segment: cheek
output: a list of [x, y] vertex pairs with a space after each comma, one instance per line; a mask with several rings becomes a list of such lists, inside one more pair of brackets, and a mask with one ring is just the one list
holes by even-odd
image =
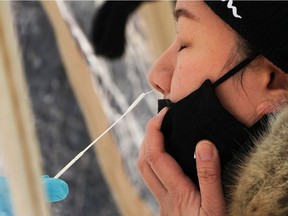
[[238, 120], [247, 126], [252, 126], [255, 122], [259, 120], [259, 116], [257, 112], [257, 106], [260, 97], [255, 88], [251, 86], [251, 87], [246, 86], [245, 84], [241, 85], [241, 81], [239, 80], [230, 79], [226, 81], [226, 82], [222, 84], [216, 89], [216, 93], [224, 108], [230, 113]]
[[230, 109], [234, 109], [230, 113], [235, 116], [238, 120], [247, 126], [251, 126], [258, 120], [258, 116], [256, 111], [256, 107], [257, 107], [254, 100], [248, 97], [247, 96], [244, 92], [242, 95], [240, 95], [238, 100], [233, 104], [234, 106], [234, 107]]
[[179, 60], [178, 62], [172, 77], [171, 86], [170, 99], [174, 102], [176, 102], [188, 95], [192, 92], [199, 88], [203, 82], [205, 75], [203, 75], [205, 74], [198, 72], [202, 70], [197, 63], [197, 61], [192, 61], [185, 58], [186, 59], [183, 58], [181, 62]]
[[[206, 61], [209, 59], [209, 55], [196, 55], [190, 54], [186, 52], [178, 59], [173, 75], [171, 82], [171, 86], [170, 99], [174, 102], [176, 102], [188, 95], [192, 92], [196, 90], [202, 85], [204, 81], [208, 79], [214, 82], [220, 77], [221, 69], [223, 66], [221, 67], [217, 65], [219, 61], [213, 61], [213, 65]], [[184, 56], [185, 53], [188, 56]], [[206, 56], [202, 58], [201, 56]]]

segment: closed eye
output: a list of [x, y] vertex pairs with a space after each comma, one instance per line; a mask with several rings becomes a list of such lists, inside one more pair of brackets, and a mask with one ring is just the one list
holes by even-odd
[[186, 48], [188, 46], [180, 46], [179, 50], [177, 51], [179, 52]]

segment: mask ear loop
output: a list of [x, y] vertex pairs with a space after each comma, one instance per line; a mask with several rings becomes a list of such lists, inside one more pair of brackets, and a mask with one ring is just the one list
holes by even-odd
[[229, 71], [221, 77], [215, 82], [212, 84], [213, 88], [215, 88], [221, 84], [229, 78], [236, 74], [238, 72], [252, 62], [256, 57], [257, 56], [252, 56], [254, 57], [249, 57], [245, 59], [245, 60], [241, 62], [236, 66]]

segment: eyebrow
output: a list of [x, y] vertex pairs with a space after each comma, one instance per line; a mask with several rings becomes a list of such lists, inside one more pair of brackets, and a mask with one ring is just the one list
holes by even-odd
[[197, 20], [195, 21], [200, 20], [190, 12], [187, 10], [183, 8], [179, 8], [175, 10], [173, 14], [174, 14], [175, 21], [178, 22], [178, 20], [181, 16], [184, 17], [195, 20]]

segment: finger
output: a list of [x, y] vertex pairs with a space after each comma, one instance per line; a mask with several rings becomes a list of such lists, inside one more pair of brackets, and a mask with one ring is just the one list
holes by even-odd
[[50, 177], [46, 175], [44, 176], [43, 177], [43, 182], [46, 193], [47, 201], [50, 202], [57, 202], [63, 200], [68, 196], [69, 192], [69, 188], [68, 184], [64, 181], [60, 179], [50, 178]]
[[198, 175], [201, 194], [201, 198], [202, 202], [201, 204], [204, 211], [209, 215], [223, 215], [225, 212], [225, 204], [221, 181], [221, 174], [220, 161], [218, 153], [216, 147], [210, 142], [205, 140], [198, 143], [196, 147], [196, 153], [197, 171]]
[[169, 192], [182, 189], [178, 187], [183, 187], [183, 190], [187, 189], [187, 186], [192, 187], [195, 192], [197, 191], [196, 187], [192, 184], [189, 178], [185, 175], [180, 167], [176, 161], [165, 151], [164, 144], [163, 136], [160, 130], [162, 121], [164, 116], [168, 109], [164, 109], [156, 117], [149, 122], [149, 126], [147, 128], [147, 133], [151, 135], [147, 137], [146, 148], [146, 154], [145, 156], [147, 161], [150, 165], [154, 172], [160, 180], [165, 187]]
[[138, 168], [143, 179], [148, 188], [157, 200], [159, 201], [161, 198], [162, 197], [167, 195], [167, 191], [166, 189], [154, 172], [148, 163], [145, 158], [146, 141], [145, 137], [142, 143], [139, 155], [137, 164], [138, 166]]
[[[146, 157], [146, 148], [148, 140], [147, 137], [149, 137], [153, 136], [150, 140], [154, 141], [152, 142], [157, 142], [158, 139], [161, 143], [162, 145], [163, 139], [156, 137], [162, 137], [162, 133], [159, 131], [155, 133], [149, 133], [149, 131], [153, 131], [155, 118], [156, 119], [160, 117], [158, 117], [159, 115], [162, 119], [161, 115], [165, 115], [166, 111], [165, 107], [157, 116], [150, 120], [148, 124], [147, 123], [147, 131], [143, 141], [141, 147], [138, 159], [138, 169], [139, 169], [144, 181], [149, 189], [153, 194], [158, 201], [159, 201], [162, 197], [167, 195], [167, 191], [165, 187], [164, 187], [162, 183], [154, 172], [147, 160]], [[153, 143], [152, 145], [157, 145], [157, 143]], [[148, 129], [148, 128], [152, 127], [152, 130]]]

